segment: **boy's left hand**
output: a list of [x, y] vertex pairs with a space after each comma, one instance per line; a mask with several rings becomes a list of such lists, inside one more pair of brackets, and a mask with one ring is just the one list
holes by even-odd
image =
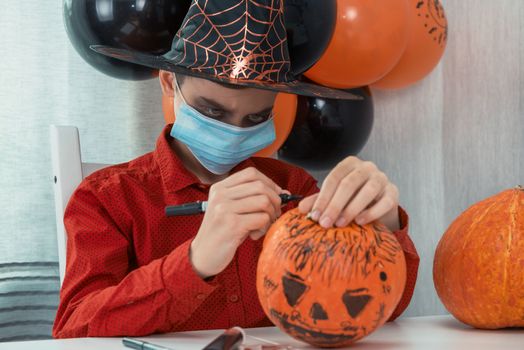
[[363, 225], [378, 219], [392, 231], [398, 230], [399, 226], [398, 213], [398, 203], [399, 193], [397, 187], [391, 183], [385, 174], [379, 170], [373, 162], [363, 161], [356, 157], [350, 156], [339, 163], [326, 177], [319, 192], [302, 200], [299, 204], [299, 210], [303, 213], [311, 213], [311, 218], [319, 223], [322, 227], [328, 228], [334, 225], [338, 227], [346, 226], [354, 220], [357, 224]]

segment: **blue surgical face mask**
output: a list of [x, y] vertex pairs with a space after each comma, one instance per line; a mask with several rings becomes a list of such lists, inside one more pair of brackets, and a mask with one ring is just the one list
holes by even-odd
[[233, 167], [274, 142], [276, 138], [273, 117], [255, 126], [244, 128], [221, 122], [206, 116], [199, 112], [185, 101], [177, 81], [176, 86], [182, 102], [175, 109], [175, 121], [171, 130], [170, 135], [185, 144], [195, 157], [206, 169], [215, 174], [220, 175], [228, 173]]

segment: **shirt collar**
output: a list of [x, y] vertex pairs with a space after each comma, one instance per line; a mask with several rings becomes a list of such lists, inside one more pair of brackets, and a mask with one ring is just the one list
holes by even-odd
[[[173, 124], [167, 124], [156, 141], [156, 148], [154, 152], [154, 156], [160, 170], [162, 181], [168, 193], [172, 193], [194, 184], [201, 184], [200, 179], [189, 170], [185, 166], [182, 161], [171, 147], [171, 143], [173, 138], [170, 134], [171, 129]], [[254, 161], [250, 158], [240, 163], [231, 170], [231, 174], [249, 167], [254, 167], [255, 165]]]

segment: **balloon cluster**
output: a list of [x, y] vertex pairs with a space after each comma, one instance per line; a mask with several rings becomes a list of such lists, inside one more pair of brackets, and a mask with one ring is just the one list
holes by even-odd
[[[439, 62], [446, 47], [447, 35], [447, 21], [441, 2], [436, 0], [284, 0], [284, 9], [292, 71], [297, 76], [301, 75], [318, 84], [340, 89], [349, 89], [363, 99], [359, 101], [334, 100], [279, 94], [275, 104], [276, 141], [256, 155], [269, 156], [278, 153], [279, 158], [310, 168], [321, 169], [329, 168], [345, 157], [359, 152], [368, 140], [373, 124], [373, 104], [369, 86], [379, 89], [396, 89], [411, 85], [428, 75]], [[120, 79], [141, 80], [157, 77], [155, 70], [100, 55], [89, 49], [89, 45], [106, 45], [160, 55], [170, 50], [172, 39], [180, 27], [192, 0], [64, 0], [64, 20], [68, 36], [74, 47], [83, 59], [101, 72]], [[174, 122], [173, 100], [163, 95], [164, 118], [168, 122]]]
[[[336, 0], [336, 14], [334, 26], [330, 25], [325, 28], [334, 28], [328, 45], [314, 64], [304, 72], [305, 77], [317, 83], [334, 88], [345, 89], [359, 89], [351, 91], [364, 97], [362, 101], [341, 101], [299, 97], [296, 119], [289, 135], [278, 152], [279, 158], [312, 169], [328, 169], [347, 156], [356, 154], [363, 148], [370, 134], [373, 123], [373, 108], [372, 99], [369, 89], [358, 87], [367, 86], [378, 89], [397, 89], [406, 87], [419, 81], [429, 74], [439, 62], [445, 50], [447, 39], [447, 22], [443, 6], [439, 0]], [[309, 50], [300, 53], [309, 57], [318, 57], [318, 51]], [[315, 16], [306, 20], [319, 21]]]
[[382, 89], [393, 89], [406, 87], [420, 80], [430, 73], [440, 60], [445, 50], [447, 39], [447, 20], [440, 0], [337, 0], [337, 15], [334, 33], [327, 49], [320, 58], [304, 75], [317, 83], [336, 88], [350, 88], [367, 85]]

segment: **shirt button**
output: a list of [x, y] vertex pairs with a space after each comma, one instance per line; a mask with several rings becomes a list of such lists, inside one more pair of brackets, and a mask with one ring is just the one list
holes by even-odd
[[234, 294], [229, 296], [229, 300], [230, 302], [234, 303], [238, 302], [239, 298], [238, 295]]
[[201, 293], [199, 294], [195, 297], [199, 300], [204, 300], [206, 298], [205, 294]]

